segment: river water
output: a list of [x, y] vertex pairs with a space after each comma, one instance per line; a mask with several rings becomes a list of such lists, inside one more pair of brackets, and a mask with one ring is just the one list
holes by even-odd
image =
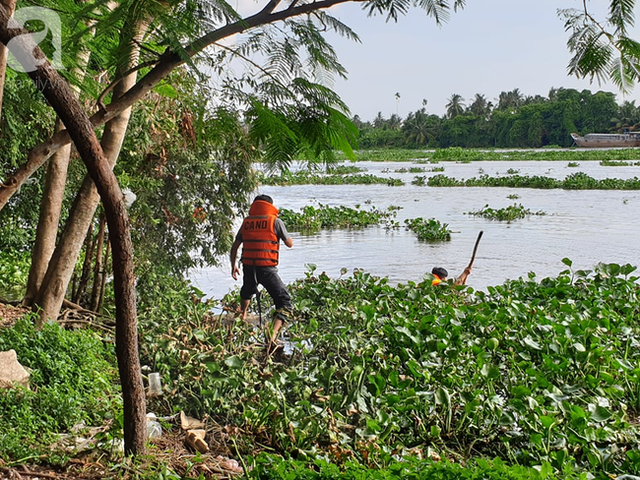
[[[632, 178], [640, 175], [640, 166], [603, 167], [596, 161], [582, 161], [576, 168], [563, 161], [533, 161], [525, 162], [475, 161], [471, 163], [442, 162], [436, 165], [420, 165], [409, 162], [359, 162], [355, 164], [370, 174], [402, 179], [406, 186], [362, 185], [261, 187], [259, 192], [273, 196], [277, 207], [297, 211], [307, 205], [325, 205], [383, 209], [390, 206], [400, 206], [396, 219], [401, 225], [400, 229], [387, 231], [384, 227], [323, 231], [309, 236], [291, 231], [294, 242], [292, 250], [281, 245], [279, 272], [285, 284], [304, 277], [309, 265], [316, 265], [316, 273], [325, 272], [332, 278], [338, 278], [343, 267], [351, 274], [357, 267], [379, 277], [388, 277], [391, 284], [419, 281], [435, 266], [444, 266], [451, 276], [458, 275], [469, 262], [478, 232], [483, 233], [468, 285], [480, 289], [534, 273], [538, 279], [556, 275], [567, 268], [561, 261], [566, 257], [573, 262], [572, 269], [593, 269], [599, 262], [640, 265], [640, 191], [552, 190], [473, 187], [431, 187], [410, 185], [414, 177], [441, 174], [460, 179], [482, 175], [506, 175], [510, 169], [521, 175], [543, 175], [561, 179], [578, 172], [583, 172], [595, 178]], [[228, 258], [221, 258], [221, 266], [192, 272], [190, 280], [208, 296], [218, 299], [242, 282], [232, 280]], [[434, 243], [419, 242], [413, 232], [405, 230], [403, 220], [418, 217], [437, 219], [453, 231], [451, 241]], [[534, 215], [509, 223], [489, 220], [468, 214], [488, 206], [495, 209], [504, 208], [515, 203], [519, 204], [533, 212], [543, 211], [546, 215]], [[444, 167], [444, 172], [397, 173], [398, 168], [423, 167], [428, 170], [435, 166]]]

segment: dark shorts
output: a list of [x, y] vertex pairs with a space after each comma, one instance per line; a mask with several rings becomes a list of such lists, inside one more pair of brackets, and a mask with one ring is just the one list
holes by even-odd
[[241, 299], [247, 300], [252, 298], [257, 289], [257, 283], [263, 285], [273, 300], [277, 310], [286, 309], [291, 309], [291, 299], [286, 287], [279, 276], [277, 267], [256, 267], [248, 265], [243, 265], [243, 284], [240, 291]]

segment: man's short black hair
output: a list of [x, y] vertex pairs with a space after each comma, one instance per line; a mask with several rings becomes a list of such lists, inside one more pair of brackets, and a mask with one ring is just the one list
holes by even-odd
[[437, 276], [441, 279], [448, 277], [448, 273], [447, 270], [441, 267], [434, 267], [431, 272], [432, 274]]
[[267, 195], [262, 194], [255, 197], [254, 202], [259, 200], [269, 202], [267, 203], [273, 204], [273, 198]]

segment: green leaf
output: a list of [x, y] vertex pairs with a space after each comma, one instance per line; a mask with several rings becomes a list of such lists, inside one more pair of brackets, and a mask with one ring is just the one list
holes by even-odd
[[236, 369], [240, 369], [244, 365], [244, 361], [240, 359], [236, 354], [232, 356], [225, 359], [224, 363], [231, 368]]
[[577, 342], [572, 345], [572, 346], [576, 351], [581, 352], [585, 352], [586, 350], [585, 346], [582, 343], [578, 342]]
[[549, 429], [554, 425], [555, 421], [556, 420], [552, 417], [541, 415], [539, 419], [544, 428], [548, 430]]
[[512, 395], [517, 398], [521, 398], [526, 396], [531, 395], [531, 391], [528, 387], [524, 386], [514, 386], [511, 391]]
[[172, 85], [166, 83], [162, 83], [153, 88], [153, 91], [161, 96], [174, 99], [178, 98], [178, 93]]
[[527, 346], [535, 350], [542, 350], [542, 348], [539, 343], [535, 341], [529, 336], [528, 336], [523, 339], [522, 343]]
[[595, 407], [595, 412], [591, 415], [591, 419], [597, 422], [603, 422], [609, 419], [613, 415], [611, 411], [606, 408], [599, 405]]
[[448, 391], [445, 387], [442, 387], [437, 390], [435, 394], [436, 402], [437, 404], [445, 406], [447, 409], [450, 408], [450, 395]]

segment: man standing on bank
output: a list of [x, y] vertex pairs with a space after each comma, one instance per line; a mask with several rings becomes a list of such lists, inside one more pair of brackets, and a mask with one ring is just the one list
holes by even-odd
[[279, 259], [279, 247], [280, 239], [290, 249], [293, 245], [293, 241], [282, 220], [278, 218], [278, 210], [273, 204], [273, 199], [267, 195], [258, 195], [254, 200], [249, 211], [249, 216], [244, 219], [242, 225], [236, 235], [230, 254], [232, 277], [237, 281], [240, 270], [237, 260], [237, 254], [239, 247], [243, 244], [241, 260], [243, 267], [243, 284], [240, 291], [242, 320], [244, 320], [252, 297], [257, 292], [258, 284], [262, 284], [273, 300], [276, 308], [271, 328], [267, 335], [268, 344], [266, 350], [270, 353], [278, 348], [277, 339], [278, 333], [285, 322], [289, 320], [292, 306], [290, 296], [278, 273], [277, 267]]

